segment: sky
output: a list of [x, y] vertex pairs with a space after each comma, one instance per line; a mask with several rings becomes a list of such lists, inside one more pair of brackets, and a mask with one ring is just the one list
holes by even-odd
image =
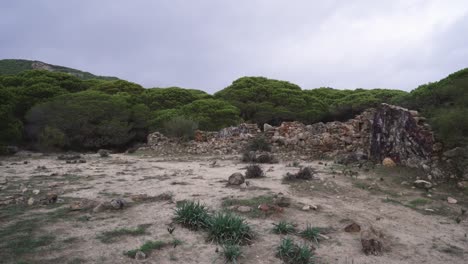
[[37, 60], [87, 71], [95, 74], [112, 76], [138, 83], [146, 87], [162, 87], [175, 86], [198, 89], [213, 93], [226, 87], [238, 78], [245, 76], [260, 76], [293, 82], [305, 89], [328, 87], [343, 89], [366, 88], [382, 88], [411, 90], [422, 84], [438, 80], [457, 70], [468, 67], [468, 4], [466, 0], [315, 0], [98, 0], [16, 0], [0, 2], [0, 59], [12, 58]]

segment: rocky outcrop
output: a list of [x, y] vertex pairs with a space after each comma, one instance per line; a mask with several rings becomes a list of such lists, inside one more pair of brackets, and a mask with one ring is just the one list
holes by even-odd
[[262, 132], [256, 124], [242, 124], [236, 127], [225, 128], [217, 132], [196, 131], [195, 140], [188, 142], [179, 142], [166, 137], [157, 132], [148, 136], [148, 148], [163, 154], [209, 154], [213, 155], [230, 154], [241, 154], [249, 140], [260, 135], [272, 144], [272, 152], [293, 155], [299, 155], [314, 158], [330, 158], [346, 164], [368, 159], [380, 164], [385, 160], [406, 166], [421, 168], [429, 172], [429, 179], [440, 179], [445, 177], [441, 164], [450, 156], [460, 156], [456, 153], [447, 153], [446, 158], [442, 158], [443, 146], [439, 143], [435, 142], [433, 134], [423, 118], [417, 112], [400, 107], [387, 104], [382, 104], [374, 109], [369, 109], [352, 119], [345, 122], [318, 123], [310, 125], [306, 125], [299, 122], [283, 122], [278, 128], [264, 123]]

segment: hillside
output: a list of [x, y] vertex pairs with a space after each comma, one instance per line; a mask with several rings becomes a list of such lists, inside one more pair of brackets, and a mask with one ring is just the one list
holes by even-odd
[[88, 79], [118, 80], [118, 77], [102, 76], [98, 76], [91, 73], [82, 71], [75, 69], [46, 63], [39, 61], [28, 60], [18, 59], [4, 59], [0, 61], [0, 74], [16, 74], [20, 73], [24, 71], [36, 69], [41, 70], [46, 70], [50, 71], [67, 73], [75, 76], [81, 79], [87, 80]]

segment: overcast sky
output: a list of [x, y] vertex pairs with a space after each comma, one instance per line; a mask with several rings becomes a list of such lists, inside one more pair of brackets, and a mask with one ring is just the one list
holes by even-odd
[[468, 4], [466, 0], [356, 0], [329, 1], [294, 0], [75, 0], [13, 0], [0, 2], [0, 58], [18, 58], [38, 60], [88, 71], [95, 74], [115, 76], [150, 87], [176, 86], [200, 89], [212, 93], [225, 87], [241, 76], [259, 76], [290, 81], [308, 89], [326, 86], [343, 89], [358, 88], [386, 88], [410, 90], [421, 84], [438, 80], [453, 72], [468, 66]]

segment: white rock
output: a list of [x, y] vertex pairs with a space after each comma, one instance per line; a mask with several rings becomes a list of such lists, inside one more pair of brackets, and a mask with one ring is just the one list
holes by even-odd
[[451, 197], [448, 197], [447, 200], [448, 203], [452, 204], [456, 204], [457, 202], [457, 200]]
[[135, 258], [137, 260], [142, 260], [146, 259], [146, 254], [144, 252], [140, 251], [138, 251], [137, 253], [136, 251]]
[[250, 212], [252, 209], [251, 207], [247, 206], [239, 206], [238, 208], [237, 206], [237, 211], [244, 213]]
[[27, 202], [29, 206], [30, 204], [30, 206], [33, 205], [35, 203], [35, 199], [31, 197], [32, 198], [29, 198]]
[[36, 189], [32, 191], [34, 192], [33, 193], [34, 195], [38, 195], [40, 192], [40, 190]]
[[310, 205], [306, 205], [302, 207], [302, 210], [304, 211], [308, 211], [312, 208], [311, 207]]

